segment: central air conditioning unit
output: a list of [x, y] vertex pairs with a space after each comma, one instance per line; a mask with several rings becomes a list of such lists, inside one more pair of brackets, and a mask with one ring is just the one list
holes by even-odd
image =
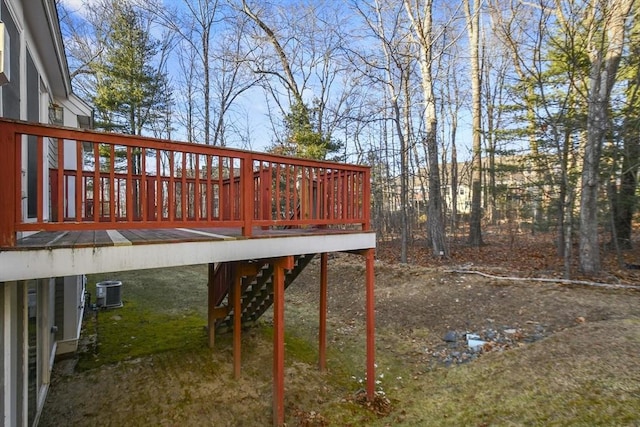
[[96, 306], [99, 308], [118, 308], [123, 306], [122, 297], [122, 282], [113, 280], [111, 281], [104, 281], [96, 284]]
[[8, 32], [4, 23], [0, 21], [0, 86], [9, 83], [10, 79], [10, 38]]

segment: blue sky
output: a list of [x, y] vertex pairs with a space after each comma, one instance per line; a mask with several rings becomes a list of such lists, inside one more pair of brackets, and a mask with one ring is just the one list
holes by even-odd
[[[265, 93], [262, 88], [256, 87], [244, 93], [234, 105], [233, 110], [227, 120], [240, 130], [237, 134], [232, 134], [227, 141], [228, 145], [232, 147], [262, 151], [273, 142], [273, 133], [268, 113], [269, 107]], [[470, 138], [470, 120], [466, 111], [459, 117], [458, 142], [459, 158], [468, 158]], [[83, 6], [95, 0], [60, 0], [68, 8], [82, 14]], [[169, 67], [170, 76], [176, 86], [181, 78], [177, 73], [179, 67], [173, 65]], [[179, 128], [172, 134], [172, 139], [186, 140], [186, 133]], [[310, 100], [313, 96], [310, 89], [305, 92], [305, 99]], [[438, 126], [447, 126], [441, 120]], [[343, 137], [348, 145], [352, 142]], [[353, 151], [349, 147], [347, 151]], [[247, 137], [250, 142], [246, 143]], [[443, 134], [440, 130], [439, 136]], [[177, 93], [180, 88], [176, 88]]]

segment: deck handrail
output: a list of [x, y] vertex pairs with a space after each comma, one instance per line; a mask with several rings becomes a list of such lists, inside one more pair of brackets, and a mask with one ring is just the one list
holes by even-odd
[[0, 119], [0, 200], [2, 207], [0, 218], [0, 247], [15, 247], [17, 232], [194, 227], [241, 227], [244, 236], [251, 236], [253, 227], [313, 226], [330, 227], [356, 226], [364, 230], [370, 230], [370, 172], [369, 167], [281, 156], [199, 144], [120, 134], [108, 133]]

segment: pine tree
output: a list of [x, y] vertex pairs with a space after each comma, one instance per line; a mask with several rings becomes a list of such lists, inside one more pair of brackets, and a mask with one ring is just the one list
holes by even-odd
[[300, 101], [293, 104], [291, 108], [291, 112], [285, 116], [284, 123], [287, 133], [286, 138], [284, 142], [273, 147], [271, 151], [281, 154], [320, 160], [326, 159], [328, 155], [336, 153], [340, 149], [341, 144], [334, 141], [329, 137], [322, 134], [319, 130], [317, 125], [313, 119], [314, 114], [314, 110], [309, 108], [306, 104]]
[[160, 65], [155, 64], [161, 43], [151, 37], [150, 30], [141, 12], [137, 10], [129, 3], [121, 0], [111, 0], [110, 14], [105, 17], [108, 21], [104, 33], [100, 35], [100, 41], [104, 48], [103, 60], [95, 62], [96, 89], [93, 101], [97, 113], [96, 126], [103, 129], [131, 134], [141, 135], [157, 121], [166, 116], [166, 112], [170, 106], [172, 95], [168, 85], [167, 75]]

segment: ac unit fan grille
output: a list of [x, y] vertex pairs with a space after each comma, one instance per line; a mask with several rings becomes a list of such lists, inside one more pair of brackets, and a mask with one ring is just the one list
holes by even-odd
[[119, 305], [122, 303], [121, 292], [121, 286], [113, 286], [108, 288], [107, 287], [106, 298], [106, 305], [109, 306]]

